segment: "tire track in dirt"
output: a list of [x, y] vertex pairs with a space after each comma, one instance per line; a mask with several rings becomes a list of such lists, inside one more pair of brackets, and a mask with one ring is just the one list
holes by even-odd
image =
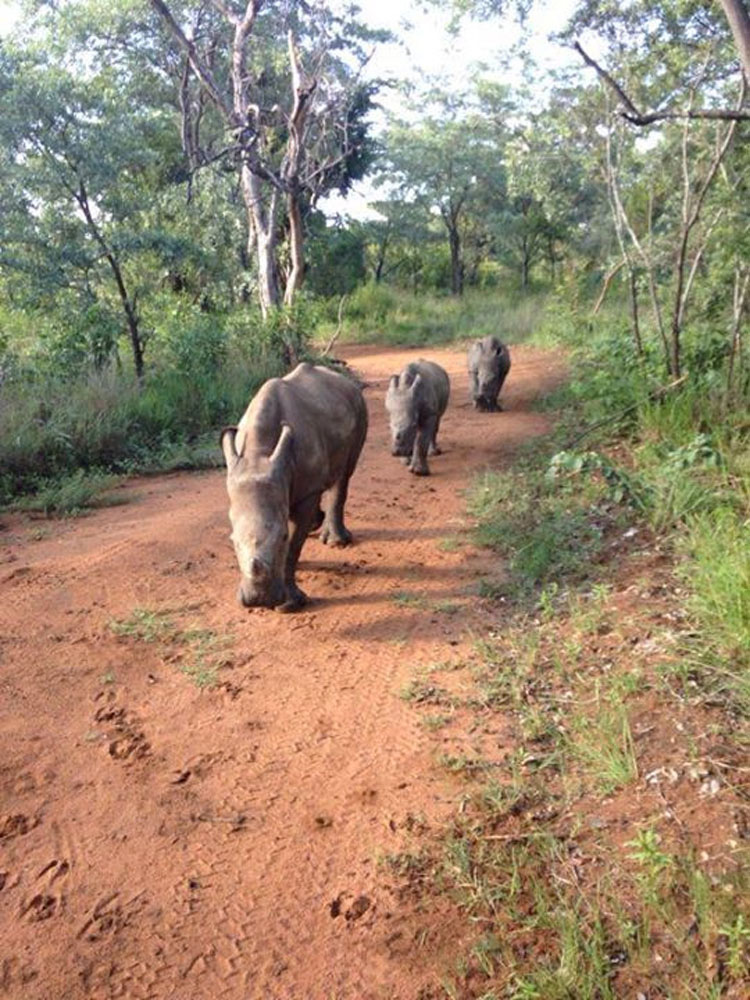
[[[348, 515], [357, 545], [331, 551], [312, 538], [303, 552], [299, 576], [315, 602], [294, 617], [234, 605], [236, 576], [221, 473], [167, 476], [130, 483], [131, 504], [101, 510], [81, 521], [50, 522], [50, 533], [35, 539], [29, 522], [14, 518], [2, 549], [3, 594], [0, 609], [0, 915], [0, 998], [49, 999], [226, 1000], [412, 1000], [439, 960], [435, 948], [415, 946], [422, 920], [391, 895], [377, 863], [378, 852], [398, 851], [411, 816], [440, 817], [450, 794], [431, 765], [429, 744], [397, 694], [417, 665], [462, 655], [470, 626], [486, 622], [489, 609], [469, 594], [478, 574], [494, 568], [486, 554], [438, 547], [462, 518], [461, 490], [473, 470], [508, 459], [518, 445], [546, 428], [546, 418], [528, 409], [531, 397], [561, 378], [561, 367], [540, 351], [516, 348], [502, 415], [474, 413], [467, 405], [463, 353], [446, 349], [426, 351], [451, 372], [453, 393], [431, 479], [414, 479], [388, 452], [383, 399], [387, 377], [416, 352], [351, 347], [345, 354], [366, 379], [372, 428], [351, 489]], [[228, 637], [229, 660], [215, 690], [198, 690], [180, 669], [179, 650], [115, 637], [108, 625], [137, 607], [168, 611], [180, 629], [202, 627]]]

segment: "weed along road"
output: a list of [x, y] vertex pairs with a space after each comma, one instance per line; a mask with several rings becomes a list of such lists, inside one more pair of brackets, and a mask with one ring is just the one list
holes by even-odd
[[413, 998], [434, 976], [451, 944], [449, 932], [392, 892], [380, 858], [399, 850], [414, 822], [429, 822], [445, 813], [456, 791], [434, 766], [430, 741], [399, 694], [418, 666], [459, 654], [469, 645], [471, 627], [491, 620], [491, 608], [478, 596], [480, 579], [499, 571], [493, 557], [454, 540], [465, 524], [461, 491], [475, 470], [509, 460], [519, 445], [547, 428], [547, 417], [531, 409], [533, 398], [561, 378], [561, 364], [548, 353], [518, 346], [503, 397], [504, 413], [477, 413], [469, 405], [465, 352], [450, 348], [424, 351], [450, 373], [453, 394], [440, 430], [443, 454], [430, 459], [431, 477], [412, 477], [391, 453], [383, 400], [389, 376], [420, 355], [415, 351], [357, 347], [342, 352], [367, 383], [370, 433], [350, 490], [347, 516], [355, 546], [334, 551], [311, 537], [302, 552], [298, 580], [313, 602], [295, 615], [236, 605], [237, 566], [230, 542], [224, 472], [173, 475], [126, 484], [131, 501], [75, 519], [44, 522], [19, 515], [4, 517], [0, 553], [0, 997], [26, 1000], [136, 998], [140, 1000], [355, 1000]]

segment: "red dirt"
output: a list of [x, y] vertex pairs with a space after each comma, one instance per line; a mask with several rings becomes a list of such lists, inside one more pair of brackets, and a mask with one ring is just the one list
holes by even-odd
[[[227, 503], [222, 472], [167, 476], [136, 482], [132, 502], [76, 520], [48, 522], [6, 517], [0, 544], [0, 996], [28, 1000], [130, 998], [188, 1000], [354, 1000], [412, 998], [434, 977], [444, 933], [427, 934], [417, 915], [387, 889], [377, 855], [398, 850], [415, 816], [436, 818], [447, 811], [451, 790], [432, 764], [430, 739], [398, 694], [417, 665], [460, 655], [470, 626], [486, 621], [487, 610], [473, 593], [479, 576], [493, 569], [489, 556], [466, 547], [448, 552], [437, 544], [462, 525], [462, 490], [473, 471], [508, 460], [518, 445], [548, 428], [545, 416], [529, 411], [529, 400], [561, 378], [561, 364], [540, 351], [517, 347], [501, 414], [477, 414], [468, 405], [463, 353], [445, 349], [428, 351], [452, 376], [453, 395], [430, 478], [417, 479], [389, 454], [383, 400], [386, 379], [415, 353], [352, 347], [343, 353], [367, 381], [371, 428], [347, 507], [355, 546], [333, 551], [311, 538], [302, 553], [299, 580], [314, 602], [296, 616], [239, 608], [233, 601], [238, 572], [228, 534]], [[230, 638], [215, 688], [201, 691], [179, 667], [185, 649], [175, 640], [150, 643], [112, 634], [112, 620], [127, 619], [136, 607], [168, 612], [179, 629], [207, 628]]]

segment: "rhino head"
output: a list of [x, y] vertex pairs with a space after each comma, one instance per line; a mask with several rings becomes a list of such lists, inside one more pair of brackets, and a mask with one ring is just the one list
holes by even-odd
[[420, 374], [410, 377], [411, 373], [408, 372], [391, 376], [386, 396], [385, 404], [389, 417], [391, 436], [391, 451], [394, 456], [410, 457], [412, 453], [417, 432], [419, 399], [422, 379]]
[[477, 343], [473, 359], [472, 373], [473, 377], [473, 394], [474, 404], [477, 409], [493, 411], [497, 409], [497, 398], [501, 382], [501, 374], [504, 350], [503, 344], [492, 338]]
[[231, 535], [241, 575], [237, 598], [246, 607], [258, 606], [275, 607], [286, 601], [285, 568], [289, 542], [288, 522], [289, 516], [289, 474], [291, 469], [293, 432], [285, 423], [273, 452], [259, 472], [255, 461], [251, 466], [244, 454], [236, 449], [237, 427], [226, 428], [221, 434], [221, 444], [227, 467], [227, 486], [230, 503], [229, 515], [232, 528]]

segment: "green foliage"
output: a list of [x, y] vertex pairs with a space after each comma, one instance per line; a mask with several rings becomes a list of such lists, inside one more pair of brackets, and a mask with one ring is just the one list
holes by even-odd
[[[691, 329], [684, 345], [688, 379], [665, 393], [653, 342], [647, 342], [645, 359], [628, 363], [629, 340], [605, 317], [584, 346], [575, 338], [572, 389], [557, 399], [566, 403], [568, 430], [590, 427], [587, 450], [568, 449], [553, 456], [547, 479], [564, 488], [577, 481], [582, 490], [603, 489], [614, 504], [627, 503], [666, 543], [673, 543], [681, 559], [678, 570], [688, 591], [687, 608], [696, 624], [696, 640], [685, 655], [691, 673], [728, 699], [735, 708], [750, 714], [750, 684], [747, 679], [750, 662], [750, 548], [746, 540], [750, 505], [750, 398], [742, 391], [727, 394], [725, 341]], [[564, 342], [570, 343], [570, 328], [565, 321], [558, 326]], [[610, 450], [614, 434], [628, 446]], [[613, 355], [619, 359], [615, 366], [606, 362]]]
[[305, 281], [306, 291], [316, 296], [325, 297], [336, 295], [349, 295], [362, 284], [366, 277], [364, 237], [357, 230], [343, 225], [327, 226], [324, 219], [316, 214], [308, 223], [310, 231], [306, 247], [308, 264]]
[[196, 310], [179, 307], [165, 311], [163, 333], [159, 340], [160, 363], [148, 372], [142, 385], [114, 367], [53, 375], [48, 365], [16, 366], [15, 375], [0, 384], [0, 503], [6, 503], [23, 493], [60, 490], [58, 481], [80, 470], [130, 471], [163, 466], [173, 468], [213, 464], [221, 457], [213, 440], [207, 450], [200, 436], [238, 420], [256, 390], [267, 378], [284, 373], [288, 351], [304, 357], [315, 316], [302, 303], [293, 310], [274, 313], [265, 324], [249, 311], [237, 311], [227, 317], [205, 316]]
[[591, 480], [581, 485], [553, 480], [545, 476], [540, 460], [536, 462], [524, 471], [488, 471], [476, 479], [468, 495], [468, 509], [477, 522], [475, 536], [478, 543], [492, 548], [505, 557], [516, 583], [524, 589], [545, 585], [569, 578], [580, 579], [590, 575], [603, 545], [608, 517], [601, 505], [606, 489]]
[[746, 715], [750, 716], [750, 542], [747, 513], [728, 508], [720, 508], [693, 518], [680, 545], [685, 561], [680, 572], [690, 592], [689, 608], [702, 628], [697, 650], [703, 666], [707, 666], [717, 686]]
[[[471, 289], [459, 298], [430, 294], [413, 294], [387, 285], [370, 283], [359, 287], [344, 304], [342, 340], [350, 342], [383, 343], [395, 346], [418, 346], [467, 340], [491, 334], [499, 337], [506, 343], [518, 343], [529, 338], [543, 321], [546, 295], [540, 292], [527, 296], [521, 294], [497, 291], [481, 292]], [[327, 336], [331, 328], [331, 323], [321, 325], [321, 333]]]
[[127, 496], [104, 495], [120, 482], [119, 478], [103, 472], [79, 470], [69, 475], [65, 475], [57, 479], [41, 481], [37, 490], [32, 496], [20, 498], [15, 505], [17, 509], [42, 512], [47, 515], [59, 515], [76, 516], [87, 509], [105, 505], [109, 506], [128, 502]]
[[638, 767], [626, 709], [620, 703], [613, 706], [601, 707], [593, 718], [579, 718], [571, 736], [570, 745], [571, 753], [590, 774], [603, 794], [608, 795], [638, 777]]
[[169, 640], [175, 635], [175, 627], [171, 614], [164, 611], [157, 611], [146, 608], [135, 608], [129, 616], [123, 619], [115, 620], [110, 623], [110, 629], [115, 635], [131, 638], [148, 643], [152, 643]]

